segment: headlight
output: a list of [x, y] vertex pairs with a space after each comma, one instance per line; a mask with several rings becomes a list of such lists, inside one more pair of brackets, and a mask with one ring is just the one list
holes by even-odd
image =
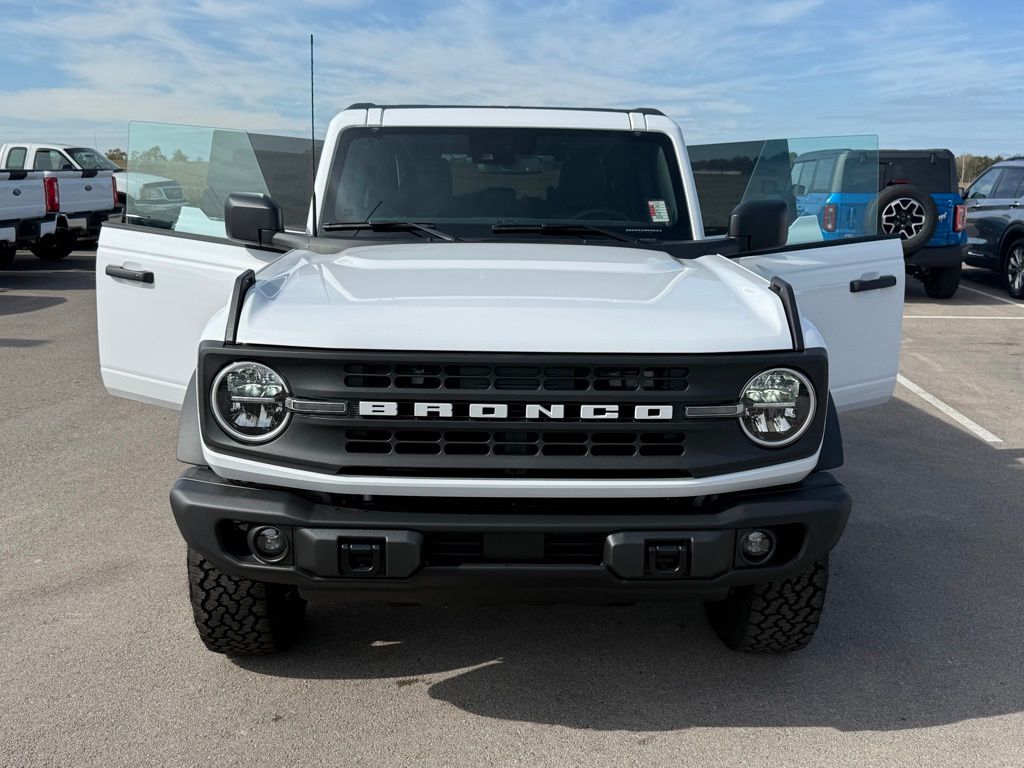
[[142, 187], [140, 194], [140, 198], [146, 200], [154, 200], [162, 198], [161, 190], [156, 187]]
[[779, 447], [791, 444], [803, 434], [811, 423], [816, 408], [816, 399], [813, 387], [805, 376], [790, 369], [772, 369], [756, 375], [745, 386], [741, 396], [743, 411], [740, 416], [740, 423], [744, 431], [753, 442], [766, 447]]
[[239, 362], [227, 366], [218, 373], [211, 388], [211, 407], [217, 422], [234, 439], [249, 443], [266, 442], [280, 434], [288, 424], [290, 413], [285, 407], [285, 397], [289, 394], [287, 384], [279, 374], [267, 366], [257, 362]]

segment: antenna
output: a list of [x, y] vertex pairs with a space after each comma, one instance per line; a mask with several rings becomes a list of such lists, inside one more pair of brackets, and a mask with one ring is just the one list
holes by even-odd
[[311, 229], [312, 236], [316, 237], [318, 233], [317, 222], [317, 211], [315, 186], [316, 170], [315, 131], [314, 69], [314, 37], [311, 32], [310, 37], [310, 86], [311, 150], [310, 159], [312, 188]]

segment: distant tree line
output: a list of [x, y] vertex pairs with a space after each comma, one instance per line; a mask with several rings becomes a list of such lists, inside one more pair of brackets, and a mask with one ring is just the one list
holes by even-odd
[[[175, 149], [169, 159], [158, 145], [143, 151], [134, 151], [131, 155], [131, 161], [135, 163], [174, 162], [178, 163], [193, 162], [203, 162], [202, 158], [190, 158], [180, 149]], [[121, 168], [127, 168], [128, 158], [127, 152], [120, 148], [114, 148], [106, 151], [105, 156]]]
[[995, 163], [1008, 159], [1002, 155], [992, 157], [985, 155], [974, 155], [967, 153], [956, 156], [958, 177], [962, 186], [967, 186], [977, 178], [988, 168]]

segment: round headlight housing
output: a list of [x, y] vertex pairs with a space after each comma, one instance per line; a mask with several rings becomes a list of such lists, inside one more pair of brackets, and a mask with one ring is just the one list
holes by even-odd
[[811, 423], [816, 409], [816, 399], [814, 389], [807, 377], [791, 369], [779, 368], [765, 371], [755, 376], [744, 387], [741, 397], [742, 412], [739, 417], [742, 429], [753, 442], [764, 447], [782, 447], [793, 443], [807, 430]]
[[211, 390], [212, 411], [219, 425], [234, 439], [248, 443], [260, 443], [275, 439], [287, 426], [291, 415], [285, 406], [285, 399], [289, 392], [287, 384], [283, 377], [267, 365], [255, 362], [237, 362], [223, 368], [214, 379]]

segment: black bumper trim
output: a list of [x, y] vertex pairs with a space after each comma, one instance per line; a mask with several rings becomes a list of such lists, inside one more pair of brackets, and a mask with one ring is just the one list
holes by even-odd
[[948, 246], [936, 247], [924, 247], [906, 258], [905, 262], [907, 266], [936, 268], [957, 266], [962, 263], [966, 255], [966, 245], [962, 244]]
[[[192, 467], [184, 472], [171, 490], [171, 507], [185, 541], [224, 571], [256, 580], [297, 585], [306, 595], [397, 602], [501, 602], [518, 601], [629, 602], [683, 599], [718, 599], [734, 587], [790, 575], [825, 557], [838, 542], [852, 506], [846, 489], [828, 472], [814, 473], [799, 485], [719, 496], [681, 514], [663, 513], [641, 501], [623, 500], [621, 513], [586, 514], [585, 502], [570, 502], [563, 514], [488, 513], [488, 499], [479, 499], [480, 513], [437, 513], [438, 500], [392, 500], [388, 508], [374, 509], [317, 503], [292, 491], [244, 486], [225, 481], [206, 468]], [[404, 577], [351, 578], [342, 575], [337, 560], [341, 540], [397, 538], [406, 546], [432, 534], [460, 532], [495, 534], [531, 532], [547, 534], [598, 533], [608, 537], [604, 564], [584, 565], [532, 563], [476, 563], [453, 566], [420, 565]], [[225, 543], [224, 530], [237, 522], [285, 527], [297, 544], [294, 557], [277, 564], [265, 564]], [[628, 578], [644, 572], [635, 559], [637, 537], [677, 541], [687, 550], [688, 566], [679, 578]], [[736, 532], [754, 527], [798, 533], [784, 559], [753, 567], [744, 564], [736, 552]], [[616, 542], [631, 543], [617, 555], [610, 555]]]

